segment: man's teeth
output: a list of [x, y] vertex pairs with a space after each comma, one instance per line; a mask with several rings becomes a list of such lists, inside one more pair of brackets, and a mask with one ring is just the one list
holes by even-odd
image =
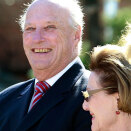
[[34, 52], [37, 53], [46, 53], [52, 50], [48, 49], [34, 49]]

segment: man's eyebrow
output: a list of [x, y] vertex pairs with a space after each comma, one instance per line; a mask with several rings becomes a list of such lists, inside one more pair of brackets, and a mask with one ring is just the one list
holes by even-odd
[[25, 26], [29, 26], [33, 24], [30, 23], [25, 23]]

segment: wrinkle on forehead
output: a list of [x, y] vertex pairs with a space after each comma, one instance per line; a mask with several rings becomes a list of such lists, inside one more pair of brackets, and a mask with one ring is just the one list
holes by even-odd
[[60, 14], [64, 14], [61, 16], [64, 16], [68, 14], [69, 16], [69, 12], [68, 9], [67, 9], [63, 7], [57, 3], [51, 2], [51, 0], [37, 0], [33, 2], [28, 8], [27, 13], [32, 9], [35, 9], [41, 11], [41, 9], [46, 8], [47, 11], [50, 11], [54, 10], [54, 13], [58, 13], [60, 17]]
[[[28, 7], [30, 8], [28, 8], [26, 17], [27, 19], [29, 15], [29, 17], [31, 16], [32, 18], [34, 14], [36, 18], [36, 14], [39, 20], [40, 18], [38, 17], [42, 17], [41, 13], [43, 10], [43, 17], [45, 17], [54, 20], [52, 21], [57, 21], [62, 24], [64, 24], [65, 21], [66, 23], [69, 22], [69, 14], [68, 10], [67, 10], [63, 8], [58, 5], [51, 2], [49, 1], [51, 0], [38, 0], [34, 2]], [[37, 11], [37, 15], [36, 13]]]

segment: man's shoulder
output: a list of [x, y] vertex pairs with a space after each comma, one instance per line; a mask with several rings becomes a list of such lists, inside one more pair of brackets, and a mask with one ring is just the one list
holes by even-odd
[[78, 85], [87, 85], [90, 74], [90, 71], [85, 69], [84, 70], [82, 76], [79, 78], [79, 82], [80, 80], [81, 84]]
[[18, 83], [10, 86], [5, 89], [4, 90], [0, 92], [0, 97], [8, 95], [19, 90], [23, 90], [22, 89], [27, 86], [35, 80], [33, 79], [31, 79], [26, 81], [20, 82]]
[[87, 84], [88, 84], [88, 80], [90, 75], [90, 71], [88, 70], [84, 70], [83, 74], [77, 81], [75, 85], [75, 88], [77, 92], [80, 92], [86, 90]]

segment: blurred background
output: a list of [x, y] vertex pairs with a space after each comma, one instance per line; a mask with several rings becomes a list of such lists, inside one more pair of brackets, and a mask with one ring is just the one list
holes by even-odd
[[[122, 34], [123, 33], [127, 22], [131, 23], [131, 0], [79, 0], [81, 4], [83, 7], [83, 12], [85, 13], [84, 22], [85, 20], [85, 25], [83, 37], [83, 48], [82, 52], [80, 56], [86, 68], [88, 69], [89, 63], [89, 53], [92, 48], [98, 45], [103, 45], [108, 43], [113, 44], [117, 44]], [[0, 17], [1, 15], [0, 22], [0, 90], [2, 90], [13, 84], [29, 79], [33, 76], [32, 71], [26, 57], [24, 53], [22, 42], [22, 33], [19, 26], [17, 22], [19, 18], [19, 15], [22, 14], [22, 10], [25, 8], [24, 3], [28, 4], [31, 0], [0, 0]]]

